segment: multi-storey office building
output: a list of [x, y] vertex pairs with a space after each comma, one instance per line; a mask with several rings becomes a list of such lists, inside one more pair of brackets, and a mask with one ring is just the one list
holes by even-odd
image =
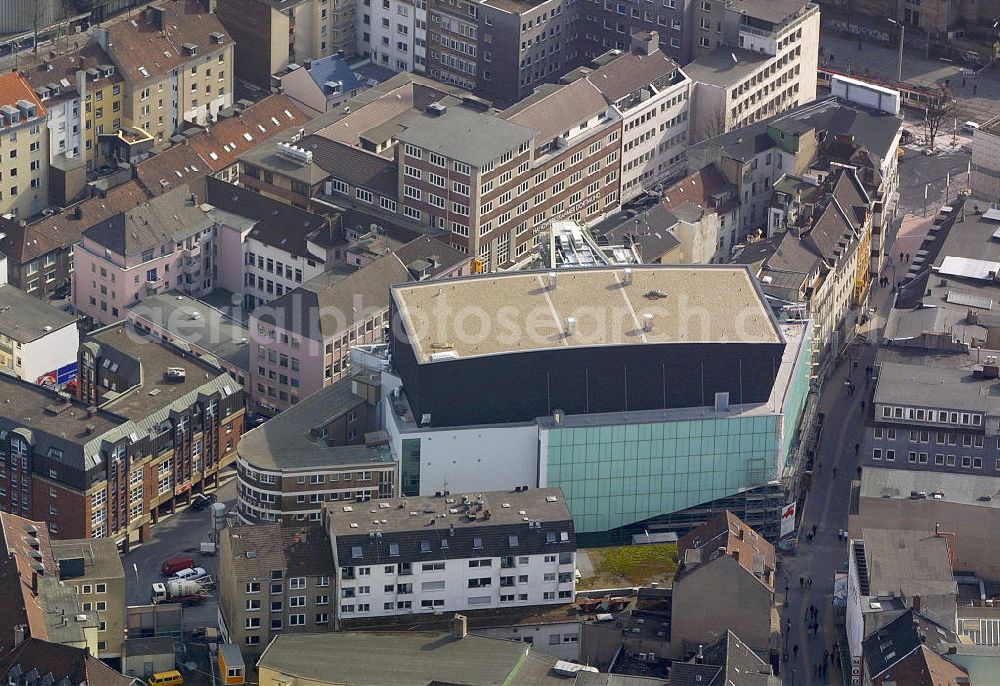
[[241, 439], [238, 462], [237, 513], [241, 520], [255, 523], [271, 521], [319, 521], [324, 502], [363, 502], [373, 499], [393, 497], [398, 494], [398, 466], [387, 446], [370, 444], [366, 434], [377, 429], [380, 398], [380, 377], [378, 373], [360, 371], [315, 393], [247, 434]]
[[119, 22], [94, 30], [99, 44], [111, 57], [124, 80], [124, 119], [129, 126], [138, 128], [155, 138], [155, 149], [163, 149], [173, 134], [183, 128], [185, 122], [203, 125], [233, 103], [234, 42], [217, 18], [201, 0], [181, 0], [148, 7], [133, 19]]
[[337, 600], [330, 541], [323, 527], [315, 525], [265, 523], [256, 525], [233, 524], [220, 532], [218, 589], [222, 632], [225, 640], [238, 646], [245, 655], [258, 655], [277, 636], [287, 633], [315, 633], [335, 629], [334, 608]]
[[462, 253], [435, 239], [421, 237], [359, 269], [349, 266], [327, 271], [276, 299], [250, 315], [249, 327], [255, 339], [251, 353], [251, 406], [254, 412], [273, 414], [294, 405], [304, 398], [346, 376], [350, 369], [350, 346], [382, 342], [388, 320], [388, 290], [394, 284], [429, 279], [443, 279], [470, 273], [469, 259]]
[[297, 205], [313, 201], [339, 206], [369, 207], [424, 231], [447, 237], [451, 245], [477, 259], [487, 271], [529, 260], [535, 244], [535, 232], [553, 219], [573, 218], [583, 222], [597, 221], [620, 208], [624, 125], [629, 125], [628, 193], [633, 194], [677, 174], [682, 167], [686, 122], [687, 80], [677, 66], [656, 49], [650, 36], [637, 40], [634, 51], [569, 75], [570, 83], [549, 86], [501, 113], [461, 90], [445, 87], [411, 75], [397, 77], [349, 102], [343, 109], [318, 118], [306, 131], [312, 133], [290, 145], [259, 148], [243, 156], [245, 184]]
[[512, 492], [484, 492], [453, 496], [446, 492], [415, 501], [399, 499], [379, 500], [373, 507], [329, 504], [324, 508], [324, 526], [330, 536], [338, 585], [337, 620], [402, 614], [462, 611], [466, 609], [511, 607], [572, 602], [575, 594], [575, 564], [576, 542], [572, 517], [559, 489], [519, 489]]
[[[441, 490], [501, 490], [524, 484], [562, 488], [573, 515], [577, 533], [604, 540], [644, 530], [686, 530], [723, 504], [767, 537], [776, 537], [781, 505], [779, 491], [768, 486], [795, 469], [792, 457], [809, 382], [811, 342], [805, 325], [778, 325], [751, 275], [744, 269], [718, 266], [681, 267], [645, 266], [628, 269], [582, 268], [553, 274], [524, 272], [393, 287], [390, 308], [393, 325], [391, 372], [382, 372], [385, 426], [394, 452], [400, 457], [402, 495], [428, 495]], [[483, 327], [472, 341], [456, 332], [448, 315], [432, 315], [425, 327], [411, 315], [433, 305], [436, 312], [462, 312], [471, 307]], [[472, 397], [473, 378], [492, 378], [490, 397]], [[517, 324], [513, 331], [500, 325], [498, 318]], [[497, 365], [523, 373], [499, 373]], [[619, 315], [625, 323], [611, 325]]]

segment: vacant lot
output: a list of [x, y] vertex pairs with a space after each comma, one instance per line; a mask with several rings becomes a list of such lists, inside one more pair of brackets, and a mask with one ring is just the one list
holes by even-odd
[[578, 590], [642, 586], [655, 582], [662, 586], [670, 586], [677, 567], [677, 549], [675, 544], [654, 544], [601, 548], [592, 548], [580, 551], [578, 555], [587, 558], [578, 562], [582, 577], [576, 586]]

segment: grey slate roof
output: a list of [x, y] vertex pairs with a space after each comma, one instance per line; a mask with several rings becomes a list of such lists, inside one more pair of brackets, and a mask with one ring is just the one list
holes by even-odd
[[364, 404], [365, 400], [352, 392], [352, 380], [349, 376], [310, 395], [272, 419], [244, 434], [238, 446], [239, 456], [255, 467], [262, 469], [302, 469], [311, 467], [364, 466], [392, 461], [391, 455], [381, 455], [377, 450], [360, 445], [329, 447], [320, 437], [312, 435], [311, 431], [325, 425], [351, 410]]
[[322, 246], [331, 245], [336, 241], [334, 227], [329, 218], [288, 204], [210, 176], [206, 181], [206, 201], [216, 208], [252, 220], [253, 226], [248, 235], [263, 243], [287, 252], [294, 256], [305, 257], [324, 262], [324, 256], [310, 253], [307, 242], [312, 241]]
[[213, 220], [196, 200], [192, 202], [192, 194], [189, 186], [183, 185], [169, 192], [151, 199], [135, 208], [117, 214], [84, 231], [83, 236], [120, 255], [134, 255], [177, 239], [186, 237], [213, 225]]
[[0, 289], [0, 333], [22, 344], [29, 343], [43, 337], [49, 333], [76, 324], [77, 318], [51, 305], [46, 301], [29, 295], [9, 284], [1, 284]]
[[[338, 565], [348, 566], [380, 563], [391, 558], [395, 561], [404, 562], [426, 559], [455, 559], [566, 552], [577, 549], [571, 513], [559, 489], [530, 489], [525, 491], [475, 493], [467, 494], [472, 506], [466, 507], [460, 494], [439, 497], [397, 498], [350, 505], [328, 503], [324, 507], [330, 519]], [[383, 533], [381, 539], [372, 539], [368, 532], [376, 528]], [[483, 498], [482, 507], [477, 506], [477, 495]], [[541, 522], [539, 527], [529, 527], [530, 522]]]
[[479, 167], [499, 157], [508, 150], [516, 150], [520, 144], [528, 142], [536, 135], [536, 131], [504, 120], [492, 115], [474, 111], [460, 106], [453, 106], [440, 115], [421, 113], [401, 121], [407, 129], [397, 134], [397, 140], [439, 153], [447, 158]]
[[595, 235], [607, 237], [612, 244], [630, 245], [633, 241], [639, 248], [643, 262], [651, 262], [668, 253], [681, 243], [670, 230], [679, 222], [676, 216], [661, 203], [657, 203], [632, 218], [623, 213], [616, 215], [595, 227]]
[[309, 339], [321, 341], [389, 306], [389, 286], [410, 281], [410, 273], [395, 255], [389, 254], [347, 276], [333, 272], [327, 272], [318, 276], [271, 302], [268, 306], [268, 315], [263, 320]]
[[397, 194], [398, 166], [392, 158], [386, 158], [319, 135], [311, 135], [300, 140], [296, 145], [313, 153], [313, 163], [337, 179], [392, 197]]
[[871, 678], [879, 676], [914, 650], [923, 645], [940, 654], [946, 653], [949, 646], [959, 644], [958, 638], [952, 630], [937, 623], [910, 609], [870, 634], [862, 642], [862, 652], [868, 667], [866, 671]]
[[[897, 134], [902, 125], [902, 120], [890, 114], [873, 110], [844, 101], [834, 96], [828, 96], [775, 116], [698, 143], [693, 148], [711, 147], [721, 150], [724, 156], [746, 161], [758, 153], [776, 146], [767, 134], [768, 126], [773, 125], [781, 127], [796, 126], [800, 131], [803, 125], [832, 134], [843, 134], [853, 137], [856, 142], [866, 147], [880, 160], [895, 152], [892, 148]], [[696, 81], [689, 65], [683, 69]]]
[[[151, 296], [128, 307], [131, 315], [164, 328], [172, 334], [175, 344], [190, 353], [192, 344], [208, 351], [215, 357], [245, 371], [249, 371], [249, 332], [245, 326], [204, 302], [176, 292], [170, 292]], [[205, 360], [215, 365], [214, 360]]]

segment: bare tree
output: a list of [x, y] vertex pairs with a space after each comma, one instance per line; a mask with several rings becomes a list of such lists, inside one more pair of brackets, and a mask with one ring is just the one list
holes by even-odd
[[935, 148], [935, 142], [936, 138], [944, 126], [955, 119], [955, 100], [950, 98], [945, 97], [925, 108], [925, 112], [924, 127], [925, 126], [928, 148], [932, 153]]

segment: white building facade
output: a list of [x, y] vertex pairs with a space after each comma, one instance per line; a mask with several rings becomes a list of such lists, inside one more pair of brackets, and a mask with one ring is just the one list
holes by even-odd
[[324, 508], [324, 525], [331, 537], [338, 583], [338, 600], [334, 616], [340, 621], [366, 617], [571, 603], [575, 597], [575, 535], [569, 511], [558, 489], [530, 489], [451, 496], [443, 494], [419, 501], [399, 499], [352, 505], [330, 504]]

